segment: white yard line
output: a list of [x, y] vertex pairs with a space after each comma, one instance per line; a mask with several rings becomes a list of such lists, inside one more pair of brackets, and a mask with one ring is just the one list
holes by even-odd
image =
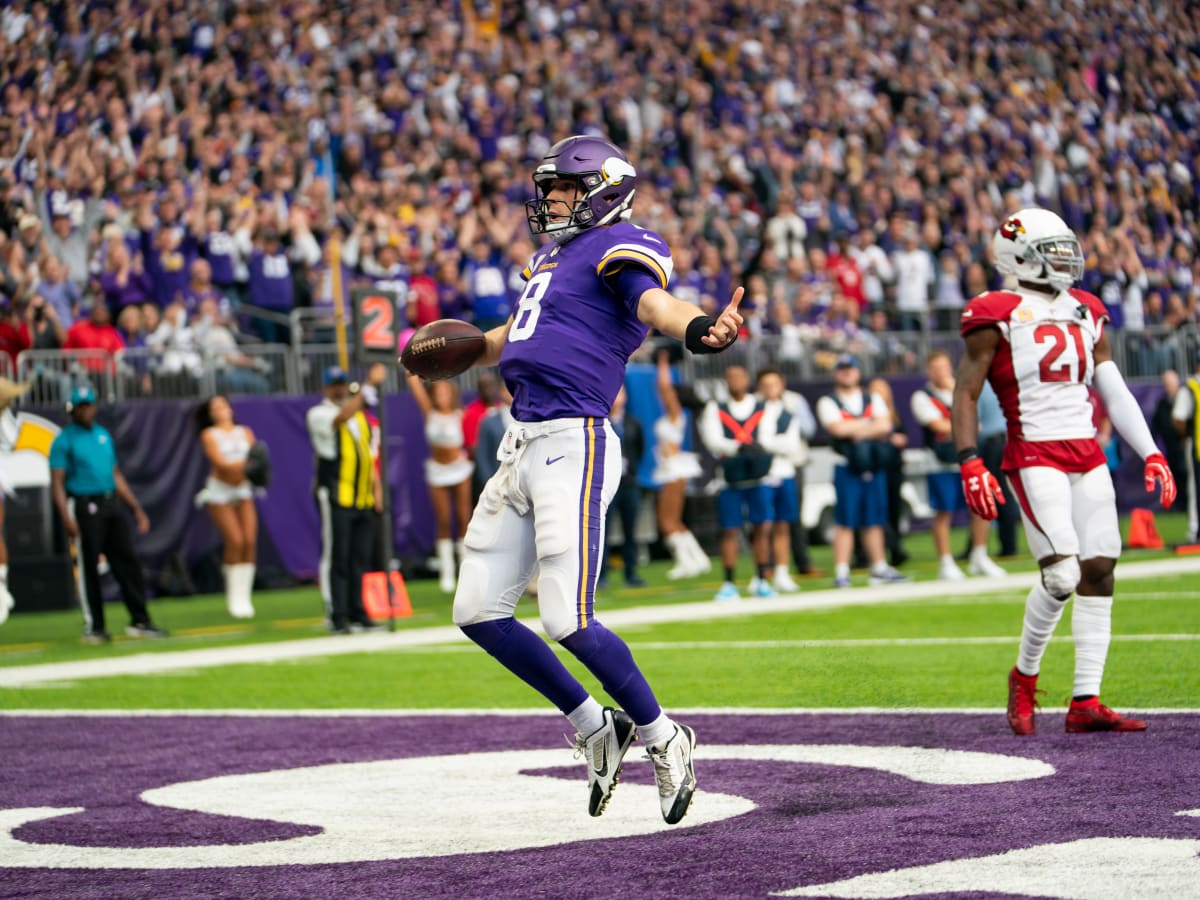
[[[258, 664], [357, 653], [385, 651], [459, 643], [467, 640], [454, 625], [426, 628], [199, 649], [136, 654], [100, 659], [0, 667], [0, 688], [13, 688], [94, 678], [164, 673], [241, 664]], [[600, 619], [613, 628], [736, 618], [755, 615], [906, 602], [940, 597], [951, 591], [966, 591], [976, 596], [1031, 587], [1038, 574], [1027, 572], [986, 579], [975, 579], [952, 586], [945, 582], [930, 581], [875, 587], [810, 591], [767, 599], [753, 599], [723, 603], [708, 601], [656, 605], [601, 612]], [[1121, 564], [1118, 575], [1130, 578], [1190, 574], [1200, 575], [1200, 556]]]
[[[697, 650], [831, 648], [933, 646], [1019, 644], [1019, 635], [983, 636], [903, 638], [831, 639], [793, 639], [706, 641], [626, 641], [631, 650]], [[1200, 641], [1200, 634], [1134, 634], [1111, 636], [1112, 642], [1181, 642]], [[477, 651], [473, 645], [439, 645], [411, 649], [412, 653], [435, 654], [470, 653]], [[1054, 643], [1072, 643], [1074, 638], [1069, 634], [1051, 638]], [[564, 648], [554, 645], [556, 652], [567, 652]]]
[[[92, 718], [149, 717], [162, 718], [183, 717], [194, 718], [217, 717], [252, 718], [341, 718], [494, 717], [516, 718], [535, 717], [558, 717], [562, 714], [551, 707], [532, 708], [328, 709], [218, 709], [43, 709], [0, 711], [0, 718]], [[872, 707], [810, 708], [782, 707], [687, 707], [669, 710], [673, 716], [724, 715], [753, 716], [846, 715], [1004, 715], [1005, 707], [963, 708], [906, 708]], [[1200, 715], [1200, 708], [1141, 708], [1124, 711], [1155, 715]], [[1043, 713], [1066, 713], [1066, 707], [1039, 707]]]

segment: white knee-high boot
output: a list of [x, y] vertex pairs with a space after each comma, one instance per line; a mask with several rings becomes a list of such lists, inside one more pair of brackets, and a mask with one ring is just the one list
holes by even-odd
[[686, 557], [691, 560], [695, 574], [706, 574], [712, 569], [712, 561], [699, 544], [695, 536], [689, 529], [681, 533], [686, 550]]
[[442, 591], [449, 593], [455, 591], [457, 578], [456, 573], [454, 549], [454, 543], [449, 539], [437, 539], [436, 548], [439, 565], [439, 586]]
[[253, 618], [255, 614], [252, 600], [252, 596], [256, 567], [256, 563], [241, 563], [234, 568], [239, 570], [237, 577], [238, 591], [238, 606], [240, 618]]
[[235, 574], [235, 566], [230, 564], [223, 564], [222, 569], [224, 581], [227, 610], [230, 616], [238, 619], [237, 584], [237, 577]]
[[686, 532], [678, 532], [666, 535], [664, 541], [675, 562], [674, 566], [666, 572], [666, 576], [670, 581], [691, 576], [694, 572], [694, 562], [689, 559], [687, 544], [684, 539]]

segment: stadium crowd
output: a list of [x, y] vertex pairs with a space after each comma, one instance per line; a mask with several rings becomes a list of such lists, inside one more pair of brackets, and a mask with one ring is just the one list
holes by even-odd
[[287, 341], [287, 318], [245, 314], [331, 306], [355, 282], [383, 283], [401, 291], [414, 327], [444, 316], [503, 323], [520, 286], [520, 271], [531, 251], [524, 209], [530, 168], [553, 141], [572, 133], [602, 133], [629, 149], [642, 174], [637, 218], [671, 240], [676, 293], [712, 308], [740, 281], [748, 287], [748, 332], [779, 335], [780, 355], [877, 353], [883, 331], [953, 327], [964, 300], [989, 286], [988, 241], [1004, 211], [1037, 204], [1058, 210], [1084, 241], [1088, 264], [1084, 286], [1103, 298], [1117, 330], [1179, 325], [1196, 319], [1200, 112], [1194, 75], [1200, 13], [1187, 5], [1055, 1], [1032, 22], [1017, 2], [895, 1], [846, 4], [604, 2], [424, 5], [123, 0], [6, 6], [0, 15], [0, 345], [14, 360], [21, 349], [150, 347], [182, 371], [219, 355], [241, 371], [245, 391], [262, 387], [229, 339], [239, 328], [267, 341]]
[[694, 0], [677, 4], [589, 0], [571, 3], [346, 4], [121, 0], [8, 5], [0, 14], [0, 347], [13, 357], [24, 348], [148, 346], [188, 363], [207, 351], [229, 354], [235, 329], [268, 341], [287, 340], [285, 317], [247, 317], [246, 309], [329, 308], [351, 283], [385, 283], [402, 291], [414, 327], [443, 316], [472, 318], [485, 327], [506, 319], [532, 246], [524, 220], [529, 170], [553, 141], [572, 133], [602, 133], [629, 150], [641, 173], [637, 219], [666, 236], [674, 249], [676, 294], [714, 308], [737, 282], [747, 284], [748, 332], [778, 334], [782, 354], [873, 350], [883, 330], [953, 327], [964, 301], [988, 285], [988, 239], [1006, 211], [1035, 204], [1057, 209], [1082, 238], [1089, 261], [1084, 286], [1103, 298], [1115, 328], [1175, 327], [1197, 318], [1200, 109], [1195, 78], [1200, 12], [1190, 5], [1052, 0], [1032, 18], [1022, 3], [886, 0], [837, 4]]

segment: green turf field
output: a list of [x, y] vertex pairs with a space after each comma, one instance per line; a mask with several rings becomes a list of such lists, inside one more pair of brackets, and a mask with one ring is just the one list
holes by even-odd
[[[941, 583], [923, 599], [658, 624], [618, 626], [665, 705], [676, 707], [998, 707], [1004, 703], [1004, 675], [1014, 660], [1025, 590], [988, 588], [987, 582], [969, 581], [948, 587]], [[478, 649], [449, 637], [445, 644], [177, 670], [146, 675], [92, 676], [0, 690], [0, 709], [369, 708], [538, 707], [545, 703]], [[251, 624], [230, 621], [220, 596], [156, 600], [153, 614], [173, 635], [162, 641], [119, 640], [109, 647], [81, 646], [76, 613], [17, 614], [0, 629], [0, 673], [4, 668], [306, 639], [327, 640], [315, 588], [256, 594], [257, 617]], [[1200, 607], [1196, 574], [1122, 579], [1119, 567], [1114, 636], [1105, 684], [1105, 702], [1125, 708], [1200, 708]], [[719, 576], [668, 585], [661, 562], [646, 570], [650, 588], [606, 591], [597, 600], [597, 614], [635, 607], [710, 600]], [[1042, 681], [1047, 706], [1061, 706], [1069, 695], [1073, 655], [1068, 611], [1046, 656]], [[409, 585], [415, 613], [398, 631], [450, 625], [450, 602], [430, 581]], [[934, 565], [928, 535], [914, 535], [908, 544], [915, 560], [906, 568], [919, 578], [932, 579]], [[1179, 516], [1158, 517], [1168, 543], [1183, 529]], [[827, 590], [831, 579], [822, 575], [801, 580], [803, 591]], [[124, 609], [110, 606], [110, 629], [116, 634], [124, 624]], [[1129, 551], [1127, 561], [1169, 557], [1170, 552]], [[830, 572], [828, 548], [816, 548], [814, 564]], [[1033, 569], [1032, 560], [1004, 561], [1010, 572]], [[595, 682], [566, 654], [569, 665], [592, 687]], [[535, 615], [533, 604], [523, 601], [524, 615]]]

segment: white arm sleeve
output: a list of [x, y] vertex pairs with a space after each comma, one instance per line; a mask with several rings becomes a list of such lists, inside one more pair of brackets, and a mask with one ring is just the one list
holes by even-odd
[[1140, 407], [1127, 386], [1116, 364], [1111, 360], [1107, 360], [1096, 366], [1093, 381], [1107, 409], [1110, 420], [1117, 431], [1142, 459], [1159, 452]]

